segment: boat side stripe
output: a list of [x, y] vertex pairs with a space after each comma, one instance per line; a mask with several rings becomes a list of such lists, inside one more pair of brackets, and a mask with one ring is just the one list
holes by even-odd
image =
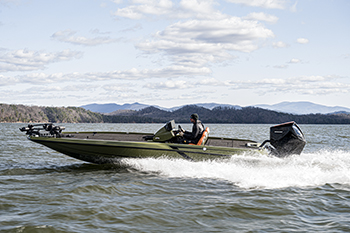
[[[200, 154], [214, 156], [218, 156], [222, 157], [233, 156], [231, 155], [222, 154], [212, 153], [208, 153], [197, 151], [192, 151], [180, 150], [179, 147], [170, 145], [168, 146], [172, 149], [162, 149], [154, 148], [150, 149], [146, 147], [137, 147], [123, 146], [113, 145], [99, 144], [99, 146], [108, 147], [127, 148], [137, 149], [144, 150], [149, 150], [166, 151], [173, 152], [174, 149], [178, 150], [176, 152], [180, 154], [182, 156], [187, 159], [192, 159], [191, 157], [186, 154], [186, 153], [195, 154]], [[92, 146], [95, 144], [85, 143], [71, 142], [63, 141], [58, 142], [63, 144], [78, 145], [83, 145]], [[53, 142], [48, 140], [33, 139], [29, 138], [31, 140], [35, 142], [42, 143], [49, 142]], [[103, 155], [102, 152], [101, 155]]]

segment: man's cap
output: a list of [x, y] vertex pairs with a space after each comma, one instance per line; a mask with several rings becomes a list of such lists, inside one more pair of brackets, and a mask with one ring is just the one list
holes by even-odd
[[199, 118], [198, 114], [195, 113], [191, 115], [191, 119], [198, 120]]

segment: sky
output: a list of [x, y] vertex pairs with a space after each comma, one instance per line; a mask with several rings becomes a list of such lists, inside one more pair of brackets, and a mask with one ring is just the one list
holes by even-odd
[[183, 105], [201, 103], [215, 103], [248, 106], [259, 104], [275, 104], [285, 101], [307, 101], [322, 105], [350, 107], [350, 0], [157, 0], [0, 0], [0, 103], [46, 106], [80, 106], [93, 103], [110, 103], [123, 104], [136, 102], [170, 108]]

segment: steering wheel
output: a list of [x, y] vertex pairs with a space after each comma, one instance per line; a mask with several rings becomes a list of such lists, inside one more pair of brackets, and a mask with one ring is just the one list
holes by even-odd
[[183, 127], [182, 129], [181, 125], [178, 125], [178, 130], [182, 132], [184, 132]]

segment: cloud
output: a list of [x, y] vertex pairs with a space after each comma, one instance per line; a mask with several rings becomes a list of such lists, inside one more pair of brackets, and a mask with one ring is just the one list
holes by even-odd
[[282, 69], [284, 69], [288, 68], [288, 65], [276, 65], [274, 66], [273, 67], [273, 68]]
[[139, 70], [135, 68], [128, 70], [123, 71], [101, 72], [98, 73], [94, 72], [83, 74], [82, 77], [92, 80], [109, 80], [113, 79], [134, 80], [138, 80], [150, 78], [170, 78], [184, 76], [191, 76], [206, 75], [211, 74], [211, 69], [204, 67], [196, 67], [174, 66], [169, 66], [164, 68], [158, 69], [149, 69]]
[[291, 6], [290, 9], [291, 12], [296, 12], [297, 10], [297, 6], [298, 2], [297, 0], [294, 4], [294, 5]]
[[137, 90], [131, 88], [131, 87], [135, 87], [135, 84], [127, 83], [118, 83], [118, 85], [110, 85], [112, 84], [102, 86], [102, 90], [103, 89], [108, 92], [113, 93], [117, 93], [124, 92], [126, 93], [137, 92]]
[[287, 63], [294, 64], [301, 63], [301, 60], [299, 59], [294, 58], [292, 59]]
[[189, 87], [196, 87], [200, 88], [204, 86], [211, 86], [225, 87], [237, 90], [246, 90], [244, 89], [253, 90], [262, 95], [277, 93], [295, 93], [305, 95], [325, 95], [337, 93], [350, 93], [350, 83], [340, 82], [335, 80], [345, 79], [342, 77], [332, 75], [326, 76], [312, 75], [310, 76], [304, 76], [285, 78], [267, 78], [259, 80], [220, 80], [213, 78], [206, 79], [199, 81], [183, 81], [179, 80], [175, 82], [169, 81], [158, 85], [154, 84], [147, 84], [145, 87], [157, 89], [181, 89]]
[[162, 31], [156, 33], [153, 41], [145, 41], [138, 44], [137, 48], [149, 54], [159, 53], [163, 53], [169, 56], [172, 61], [177, 64], [194, 66], [193, 65], [201, 66], [205, 65], [209, 62], [221, 62], [233, 58], [229, 51], [251, 52], [258, 49], [258, 42], [263, 39], [269, 38], [274, 36], [273, 32], [257, 22], [253, 21], [243, 20], [237, 17], [230, 17], [225, 19], [215, 20], [190, 20], [173, 24], [169, 26]]
[[271, 23], [276, 23], [278, 21], [278, 17], [261, 12], [257, 13], [258, 12], [254, 12], [249, 14], [245, 17], [243, 17], [243, 19], [252, 20], [265, 21]]
[[[178, 2], [169, 0], [134, 0], [129, 2], [130, 4], [117, 10], [114, 14], [115, 16], [134, 20], [138, 20], [146, 18], [158, 19], [158, 20], [166, 18], [171, 19], [221, 19], [228, 16], [217, 10], [214, 8], [221, 5], [215, 0], [182, 0]], [[288, 4], [288, 0], [225, 0], [228, 2], [249, 6], [276, 9], [285, 9]], [[274, 16], [263, 13], [251, 13], [247, 19], [265, 21], [272, 23], [277, 22], [278, 18]], [[291, 9], [293, 9], [292, 5]]]
[[342, 82], [335, 82], [335, 80], [341, 78], [337, 76], [302, 76], [300, 77], [293, 77], [285, 79], [264, 79], [256, 81], [230, 81], [230, 86], [234, 89], [253, 89], [258, 92], [262, 95], [274, 93], [295, 93], [305, 95], [325, 95], [337, 93], [350, 93], [350, 84]]
[[37, 51], [33, 51], [25, 49], [20, 49], [22, 50], [17, 50], [3, 53], [2, 54], [0, 50], [0, 72], [17, 71], [31, 71], [35, 70], [44, 69], [46, 65], [57, 62], [66, 61], [70, 60], [74, 58], [78, 58], [78, 59], [82, 56], [82, 52], [73, 51], [69, 50], [64, 50], [60, 52], [54, 53], [41, 52]]
[[137, 4], [135, 4], [124, 8], [120, 8], [113, 14], [116, 16], [123, 17], [136, 20], [143, 18], [144, 15], [163, 15], [170, 14], [173, 6], [173, 4], [171, 0], [139, 0], [133, 2]]
[[15, 77], [11, 77], [2, 75], [0, 75], [0, 86], [6, 86], [13, 85], [19, 82], [19, 79]]
[[169, 66], [161, 69], [145, 69], [141, 70], [134, 68], [127, 70], [122, 71], [100, 72], [95, 72], [79, 73], [77, 72], [65, 74], [61, 73], [46, 74], [41, 72], [42, 73], [34, 73], [23, 75], [18, 75], [14, 77], [0, 75], [0, 86], [4, 86], [15, 85], [18, 83], [27, 83], [35, 85], [40, 85], [44, 83], [62, 83], [70, 81], [79, 82], [83, 82], [87, 81], [92, 82], [114, 80], [141, 80], [155, 78], [169, 78], [188, 77], [205, 76], [211, 74], [212, 71], [208, 68], [204, 67], [195, 67], [173, 66]]
[[143, 29], [142, 25], [141, 24], [137, 24], [133, 26], [122, 30], [119, 32], [123, 32], [122, 33], [131, 31], [132, 32], [137, 31]]
[[[251, 52], [258, 49], [263, 43], [260, 42], [267, 38], [274, 37], [273, 32], [257, 21], [277, 22], [278, 18], [272, 15], [262, 13], [251, 13], [244, 19], [237, 17], [227, 16], [214, 8], [218, 5], [217, 1], [211, 0], [182, 0], [178, 3], [167, 0], [153, 0], [149, 1], [141, 0], [135, 0], [123, 8], [119, 8], [115, 15], [136, 20], [148, 17], [157, 16], [156, 19], [173, 18], [187, 19], [168, 26], [163, 30], [156, 33], [149, 39], [142, 41], [134, 46], [146, 54], [158, 54], [162, 56], [167, 57], [172, 64], [178, 66], [204, 67], [211, 63], [216, 63], [234, 59], [237, 57], [232, 54], [233, 51], [246, 52]], [[274, 1], [271, 6], [278, 2]]]
[[215, 10], [213, 6], [218, 5], [215, 0], [204, 0], [200, 1], [196, 0], [182, 0], [178, 9], [174, 11], [174, 16], [172, 17], [182, 18], [186, 18], [207, 19], [220, 19], [226, 17], [226, 16], [219, 11]]
[[271, 9], [285, 9], [287, 4], [287, 1], [285, 0], [227, 0], [228, 2], [245, 5], [247, 6], [258, 7], [266, 8]]
[[297, 41], [297, 43], [304, 44], [310, 43], [309, 42], [309, 40], [305, 38], [298, 38]]
[[[74, 35], [78, 32], [70, 30], [69, 30], [65, 30], [63, 31], [59, 31], [55, 33], [51, 36], [51, 38], [62, 42], [65, 42], [77, 45], [92, 46], [97, 46], [97, 45], [113, 43], [118, 41], [121, 39], [115, 39], [108, 37], [100, 37], [88, 38], [81, 36], [76, 36]], [[96, 28], [93, 32], [95, 34], [100, 31], [96, 31]]]
[[159, 20], [164, 18], [173, 19], [184, 19], [189, 18], [206, 19], [221, 18], [225, 16], [219, 11], [214, 9], [214, 6], [219, 4], [214, 0], [182, 0], [179, 2], [173, 2], [170, 0], [137, 0], [135, 1], [131, 1], [131, 4], [123, 8], [119, 8], [114, 14], [115, 16], [134, 20], [138, 20], [146, 18], [158, 19]]
[[277, 42], [275, 42], [272, 44], [274, 48], [284, 48], [289, 47], [289, 45], [281, 41]]
[[338, 82], [334, 81], [342, 78], [338, 76], [320, 76], [314, 75], [312, 76], [308, 76], [292, 77], [284, 79], [285, 78], [269, 78], [258, 80], [220, 80], [213, 78], [206, 79], [198, 81], [196, 80], [178, 80], [174, 81], [170, 80], [165, 82], [145, 84], [143, 87], [151, 89], [164, 90], [174, 90], [191, 88], [195, 87], [200, 88], [207, 86], [210, 87], [215, 86], [220, 87], [224, 87], [236, 90], [253, 90], [261, 95], [284, 93], [295, 93], [305, 95], [326, 95], [338, 93], [350, 93], [350, 84], [342, 82]]
[[174, 81], [169, 81], [157, 83], [149, 83], [143, 86], [150, 89], [182, 89], [193, 88], [194, 86], [194, 85], [186, 81], [181, 80], [178, 80]]

